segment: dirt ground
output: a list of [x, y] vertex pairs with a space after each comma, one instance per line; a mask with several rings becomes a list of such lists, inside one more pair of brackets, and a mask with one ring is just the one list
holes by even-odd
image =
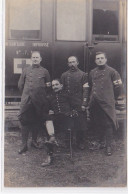
[[86, 150], [82, 151], [75, 149], [73, 151], [73, 160], [70, 159], [70, 154], [69, 149], [59, 148], [55, 148], [55, 156], [54, 163], [50, 166], [45, 167], [41, 167], [41, 163], [45, 161], [46, 155], [45, 148], [41, 139], [40, 142], [43, 146], [41, 150], [38, 150], [31, 147], [31, 138], [29, 138], [29, 149], [25, 154], [19, 155], [18, 152], [21, 142], [21, 135], [19, 130], [5, 132], [4, 161], [4, 186], [7, 187], [119, 187], [126, 186], [126, 150], [126, 138], [121, 129], [116, 135], [113, 145], [114, 152], [112, 156], [106, 156], [103, 150], [96, 149], [98, 150], [91, 151], [87, 145]]

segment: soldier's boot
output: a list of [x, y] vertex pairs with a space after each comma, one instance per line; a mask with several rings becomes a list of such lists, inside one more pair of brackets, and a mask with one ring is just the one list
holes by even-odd
[[58, 146], [59, 146], [58, 142], [56, 140], [54, 135], [52, 135], [48, 138], [50, 139], [44, 144], [52, 144]]
[[100, 147], [100, 149], [104, 149], [106, 146], [105, 142], [103, 141], [101, 142], [100, 143], [99, 149]]
[[83, 150], [85, 149], [85, 142], [84, 135], [83, 134], [85, 133], [80, 132], [78, 133], [77, 134], [77, 145], [78, 149]]
[[112, 155], [112, 151], [111, 146], [107, 146], [106, 149], [106, 154], [107, 156], [111, 156]]
[[[105, 133], [103, 132], [101, 133], [100, 131], [99, 136], [99, 149], [102, 149], [106, 148], [106, 142]], [[102, 131], [103, 131], [103, 130], [102, 129]]]
[[43, 167], [51, 165], [53, 162], [53, 157], [49, 155], [48, 155], [46, 159], [41, 165]]
[[31, 147], [33, 147], [37, 149], [41, 149], [41, 147], [37, 141], [33, 140], [32, 139]]
[[49, 142], [46, 142], [45, 144], [47, 152], [47, 156], [46, 160], [40, 165], [43, 167], [51, 165], [53, 162], [53, 145], [54, 147], [53, 143]]
[[25, 153], [28, 149], [27, 144], [29, 132], [29, 128], [24, 126], [23, 125], [21, 129], [22, 135], [22, 145], [19, 151], [17, 152], [20, 154]]
[[105, 133], [106, 137], [105, 135], [106, 139], [106, 154], [107, 156], [111, 156], [112, 154], [112, 142], [113, 134], [113, 130], [112, 126], [108, 126], [107, 130], [106, 131], [106, 135]]
[[78, 148], [81, 150], [84, 150], [85, 148], [85, 144], [86, 143], [82, 142], [78, 144]]
[[37, 141], [38, 133], [38, 126], [34, 126], [36, 125], [32, 126], [32, 130], [31, 128], [32, 132], [32, 138], [31, 147], [38, 149], [41, 149], [41, 147]]
[[18, 152], [20, 154], [25, 153], [28, 149], [27, 144], [23, 144], [21, 148]]

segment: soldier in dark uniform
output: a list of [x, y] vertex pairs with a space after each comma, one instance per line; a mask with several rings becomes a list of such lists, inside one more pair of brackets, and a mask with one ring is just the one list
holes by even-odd
[[68, 58], [68, 62], [69, 70], [61, 75], [61, 80], [65, 91], [71, 99], [71, 104], [72, 108], [76, 110], [78, 113], [78, 117], [74, 120], [75, 124], [76, 138], [76, 143], [78, 147], [78, 148], [83, 149], [85, 148], [85, 139], [87, 126], [87, 122], [85, 112], [87, 111], [85, 111], [87, 103], [87, 87], [88, 89], [87, 80], [87, 74], [79, 69], [78, 66], [79, 63], [77, 57], [75, 56], [71, 56]]
[[22, 146], [20, 150], [19, 149], [19, 154], [23, 154], [22, 153], [27, 151], [28, 147], [27, 146], [27, 142], [30, 129], [32, 133], [32, 143], [31, 145], [36, 148], [40, 148], [39, 147], [37, 140], [38, 131], [41, 126], [43, 121], [45, 121], [47, 103], [46, 94], [46, 88], [50, 86], [50, 76], [48, 71], [40, 65], [40, 63], [42, 59], [39, 52], [35, 50], [32, 54], [31, 58], [32, 62], [32, 66], [28, 67], [24, 69], [19, 80], [18, 85], [19, 88], [22, 93], [20, 109], [19, 115], [18, 115], [21, 126], [22, 138]]
[[120, 94], [122, 86], [122, 82], [119, 74], [116, 70], [111, 67], [107, 65], [107, 61], [106, 54], [102, 52], [97, 52], [96, 55], [95, 61], [97, 65], [97, 67], [90, 72], [89, 77], [90, 97], [89, 105], [90, 109], [90, 115], [93, 129], [95, 129], [101, 144], [101, 149], [103, 146], [103, 142], [105, 137], [106, 145], [106, 152], [107, 156], [112, 154], [112, 150], [111, 145], [113, 135], [113, 131], [114, 127], [115, 129], [117, 128], [117, 124], [115, 108], [115, 98], [117, 98]]
[[[71, 130], [72, 131], [74, 124], [72, 117], [77, 117], [77, 112], [73, 110], [72, 110], [71, 106], [70, 97], [66, 94], [64, 90], [62, 89], [63, 85], [61, 84], [59, 79], [56, 79], [52, 81], [52, 87], [53, 91], [51, 95], [48, 96], [49, 112], [50, 113], [47, 118], [46, 125], [46, 127], [49, 137], [48, 143], [47, 141], [46, 144], [48, 156], [45, 162], [41, 164], [43, 165], [42, 166], [50, 165], [52, 163], [53, 157], [53, 147], [55, 143], [56, 145], [55, 134], [56, 134], [63, 130], [65, 132], [65, 136], [67, 132]], [[53, 122], [50, 122], [51, 121]]]

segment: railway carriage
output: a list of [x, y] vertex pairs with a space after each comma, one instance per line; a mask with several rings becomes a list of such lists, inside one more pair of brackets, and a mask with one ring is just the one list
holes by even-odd
[[94, 58], [96, 51], [103, 51], [107, 53], [108, 59], [108, 64], [116, 69], [121, 75], [124, 85], [126, 82], [126, 0], [30, 0], [6, 0], [5, 5], [6, 32], [5, 43], [5, 96], [6, 102], [11, 101], [20, 101], [20, 95], [17, 85], [20, 75], [24, 67], [31, 65], [30, 55], [33, 50], [40, 50], [42, 57], [42, 61], [41, 65], [48, 69], [52, 78], [59, 78], [63, 72], [67, 70], [67, 58], [71, 55], [76, 55], [79, 60], [79, 67], [88, 74], [91, 69], [95, 67]]

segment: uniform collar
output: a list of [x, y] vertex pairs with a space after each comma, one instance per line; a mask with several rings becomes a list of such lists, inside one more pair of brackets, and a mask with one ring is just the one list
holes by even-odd
[[100, 66], [98, 66], [99, 71], [100, 70], [104, 70], [105, 69], [107, 64], [104, 65]]
[[62, 90], [57, 91], [59, 92], [54, 92], [54, 91], [52, 92], [56, 95], [57, 94], [61, 94], [62, 92]]
[[32, 64], [32, 68], [39, 68], [40, 66], [41, 65]]
[[71, 72], [71, 73], [74, 72], [80, 71], [79, 70], [78, 66], [77, 68], [73, 70], [71, 69], [68, 70]]

